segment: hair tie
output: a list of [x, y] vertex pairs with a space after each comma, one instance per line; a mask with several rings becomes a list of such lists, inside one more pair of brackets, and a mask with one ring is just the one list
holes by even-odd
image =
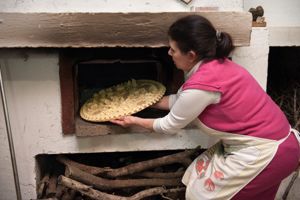
[[221, 36], [222, 32], [218, 30], [216, 30], [216, 38], [219, 43], [221, 40]]

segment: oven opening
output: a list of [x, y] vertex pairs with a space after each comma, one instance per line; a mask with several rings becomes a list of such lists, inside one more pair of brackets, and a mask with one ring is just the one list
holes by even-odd
[[[93, 94], [103, 89], [125, 82], [129, 81], [133, 79], [138, 80], [142, 79], [153, 80], [160, 82], [166, 86], [166, 78], [161, 75], [168, 72], [164, 72], [162, 66], [160, 62], [155, 60], [96, 60], [94, 61], [79, 63], [77, 66], [77, 78], [78, 90], [79, 108], [89, 99], [93, 96]], [[136, 114], [137, 116], [146, 117], [158, 117], [162, 116], [167, 113], [164, 112], [148, 108], [145, 109]]]
[[[149, 131], [139, 127], [124, 128], [108, 122], [93, 122], [87, 121], [81, 118], [79, 113], [81, 106], [97, 92], [101, 90], [133, 79], [138, 80], [142, 79], [153, 80], [161, 83], [166, 87], [166, 91], [165, 95], [176, 93], [183, 82], [183, 72], [177, 69], [168, 53], [168, 48], [164, 47], [160, 48], [126, 48], [116, 47], [114, 48], [80, 49], [75, 49], [65, 50], [60, 56], [61, 80], [61, 85], [68, 85], [67, 89], [62, 88], [63, 126], [64, 134], [71, 131], [67, 129], [73, 125], [73, 131], [78, 136], [87, 136], [100, 135], [137, 132], [147, 132]], [[151, 108], [147, 108], [133, 115], [141, 117], [154, 118], [165, 116], [169, 112]], [[61, 76], [68, 74], [69, 78]], [[72, 95], [68, 90], [73, 90]], [[73, 105], [69, 103], [73, 99]], [[70, 99], [71, 94], [74, 98]], [[70, 76], [72, 82], [70, 85]]]

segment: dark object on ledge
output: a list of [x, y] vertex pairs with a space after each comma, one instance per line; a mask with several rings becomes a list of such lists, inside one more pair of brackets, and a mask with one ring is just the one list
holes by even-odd
[[252, 27], [264, 27], [266, 26], [265, 17], [263, 17], [264, 13], [264, 10], [262, 6], [258, 6], [255, 8], [250, 8], [249, 11], [252, 15]]
[[253, 21], [256, 21], [258, 17], [262, 17], [264, 14], [264, 10], [262, 6], [258, 6], [255, 8], [251, 8], [250, 7], [249, 12], [252, 13], [253, 19]]

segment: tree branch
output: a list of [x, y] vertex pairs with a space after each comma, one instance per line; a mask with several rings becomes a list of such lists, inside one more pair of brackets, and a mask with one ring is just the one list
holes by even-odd
[[67, 187], [77, 191], [93, 199], [98, 200], [138, 200], [142, 199], [146, 197], [157, 195], [165, 193], [171, 193], [185, 191], [184, 187], [168, 189], [161, 187], [157, 187], [149, 189], [144, 190], [137, 193], [132, 196], [128, 197], [113, 195], [96, 190], [91, 188], [91, 187], [61, 175], [58, 179], [58, 182], [63, 185]]

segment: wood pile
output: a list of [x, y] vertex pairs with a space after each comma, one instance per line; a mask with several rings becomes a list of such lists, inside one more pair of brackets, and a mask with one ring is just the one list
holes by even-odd
[[187, 150], [162, 156], [127, 164], [118, 168], [106, 167], [101, 167], [84, 164], [73, 160], [63, 155], [56, 156], [56, 161], [64, 166], [64, 174], [50, 173], [46, 173], [39, 182], [37, 188], [37, 199], [41, 199], [55, 200], [59, 199], [64, 200], [80, 200], [84, 199], [103, 200], [125, 200], [156, 199], [184, 199], [185, 188], [181, 181], [183, 175], [185, 170], [196, 156], [200, 154], [200, 147], [192, 150]]
[[274, 89], [270, 89], [269, 94], [270, 92], [270, 95], [278, 105], [283, 111], [288, 119], [292, 127], [298, 130], [300, 130], [300, 103], [299, 99], [300, 91], [300, 83], [298, 82], [293, 82], [287, 87], [281, 88], [276, 90]]

